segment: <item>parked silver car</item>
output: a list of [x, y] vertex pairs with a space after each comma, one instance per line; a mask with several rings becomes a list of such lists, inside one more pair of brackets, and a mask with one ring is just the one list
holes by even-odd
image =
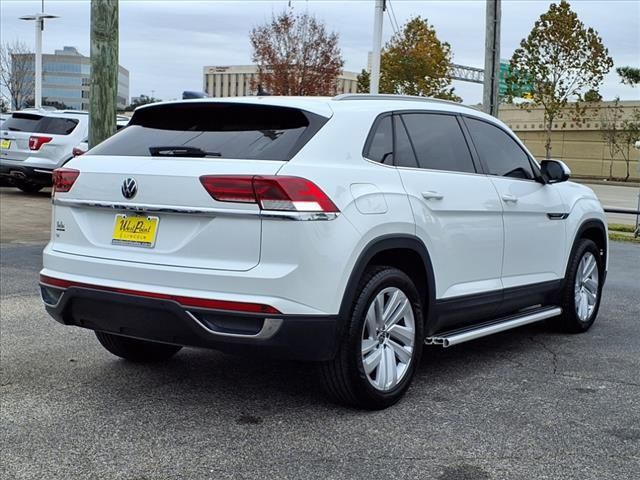
[[73, 157], [72, 149], [88, 135], [88, 112], [67, 110], [59, 111], [29, 109], [12, 113], [0, 126], [0, 174], [21, 190], [29, 193], [36, 192], [45, 187], [51, 185], [53, 169], [61, 166]]

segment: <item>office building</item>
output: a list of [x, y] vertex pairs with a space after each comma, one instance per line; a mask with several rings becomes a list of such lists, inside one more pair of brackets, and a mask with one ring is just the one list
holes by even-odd
[[[55, 54], [42, 54], [43, 73], [42, 92], [43, 105], [54, 103], [65, 108], [83, 110], [89, 110], [90, 58], [79, 53], [75, 47], [66, 46], [59, 50], [55, 50]], [[119, 66], [118, 80], [117, 109], [123, 109], [129, 104], [129, 71], [123, 67]], [[33, 58], [35, 54], [26, 54]], [[35, 60], [31, 63], [35, 66]]]
[[[257, 84], [258, 74], [258, 67], [255, 65], [238, 65], [234, 66], [205, 66], [203, 69], [203, 89], [210, 97], [222, 97], [251, 96], [257, 94], [257, 89], [252, 87]], [[357, 89], [357, 73], [343, 71], [337, 80], [336, 91], [338, 94], [345, 93], [356, 93]]]

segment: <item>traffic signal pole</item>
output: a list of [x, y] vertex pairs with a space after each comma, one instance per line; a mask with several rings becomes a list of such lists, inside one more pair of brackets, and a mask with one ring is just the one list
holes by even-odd
[[484, 84], [483, 93], [483, 109], [486, 113], [498, 117], [499, 99], [499, 79], [500, 57], [500, 29], [501, 7], [501, 0], [486, 0], [486, 23], [485, 46]]

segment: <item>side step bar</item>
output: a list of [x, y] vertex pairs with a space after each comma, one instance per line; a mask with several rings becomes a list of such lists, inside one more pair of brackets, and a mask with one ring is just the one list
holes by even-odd
[[559, 307], [545, 307], [532, 310], [532, 309], [515, 315], [473, 326], [441, 333], [425, 339], [425, 344], [430, 345], [440, 345], [446, 348], [447, 347], [515, 328], [540, 321], [560, 315], [563, 310]]

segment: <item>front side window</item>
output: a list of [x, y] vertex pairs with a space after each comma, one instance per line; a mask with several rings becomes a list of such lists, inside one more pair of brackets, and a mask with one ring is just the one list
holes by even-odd
[[426, 169], [472, 173], [476, 172], [471, 155], [462, 131], [456, 117], [452, 115], [423, 113], [402, 114], [402, 119], [412, 143], [419, 167]]
[[415, 154], [406, 130], [404, 123], [399, 115], [394, 115], [395, 131], [395, 139], [394, 162], [396, 166], [416, 168], [419, 166], [418, 165]]
[[478, 154], [488, 169], [489, 174], [514, 178], [531, 180], [535, 179], [531, 165], [527, 154], [513, 138], [501, 129], [487, 122], [466, 117], [465, 122], [469, 130], [474, 145]]

